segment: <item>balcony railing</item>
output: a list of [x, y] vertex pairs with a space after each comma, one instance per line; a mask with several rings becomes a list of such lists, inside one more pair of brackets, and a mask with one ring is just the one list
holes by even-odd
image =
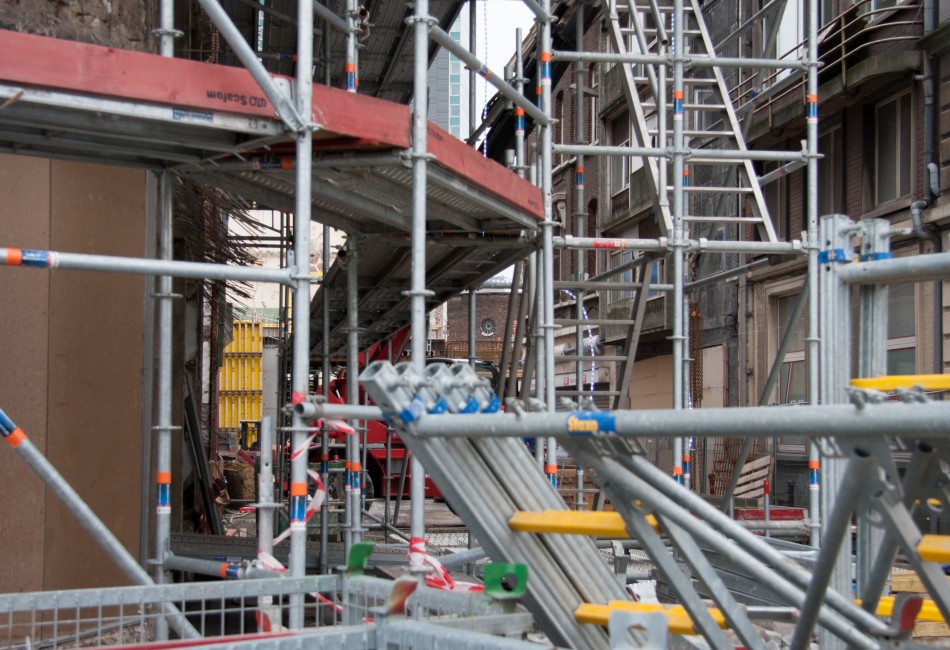
[[[914, 44], [922, 34], [922, 4], [902, 3], [881, 8], [875, 6], [881, 0], [859, 0], [824, 25], [819, 32], [820, 83], [840, 76], [844, 88], [848, 87], [848, 71], [869, 56], [913, 49]], [[753, 120], [771, 119], [776, 112], [796, 102], [803, 103], [805, 98], [805, 74], [800, 71], [773, 71], [764, 77], [749, 76], [730, 91], [734, 104], [741, 107], [751, 101], [756, 103]], [[803, 41], [778, 56], [785, 59], [800, 60], [808, 42]]]

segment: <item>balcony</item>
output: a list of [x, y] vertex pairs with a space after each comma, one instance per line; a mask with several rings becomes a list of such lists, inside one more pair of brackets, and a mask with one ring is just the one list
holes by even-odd
[[[669, 302], [665, 293], [648, 298], [646, 306], [641, 336], [672, 329], [672, 309], [668, 308]], [[608, 303], [605, 310], [608, 319], [626, 320], [630, 318], [631, 310], [633, 303], [633, 297], [627, 297]], [[623, 341], [627, 335], [628, 325], [611, 325], [602, 328], [605, 343], [614, 344]], [[603, 297], [612, 292], [602, 292]]]
[[[879, 0], [860, 0], [831, 20], [819, 32], [819, 55], [822, 65], [819, 76], [819, 99], [824, 115], [853, 101], [858, 93], [865, 94], [919, 69], [920, 61], [917, 42], [922, 35], [922, 5], [909, 3], [887, 4]], [[731, 90], [733, 101], [737, 108], [754, 100], [756, 107], [747, 140], [751, 142], [797, 119], [804, 129], [803, 108], [805, 76], [802, 72], [774, 71], [759, 85], [750, 77]], [[779, 56], [791, 60], [799, 59], [806, 46], [804, 41]], [[753, 94], [756, 86], [763, 89], [757, 97]]]

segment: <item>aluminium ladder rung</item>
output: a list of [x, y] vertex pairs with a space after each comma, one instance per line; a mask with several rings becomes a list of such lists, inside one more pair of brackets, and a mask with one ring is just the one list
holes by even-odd
[[[707, 104], [683, 103], [684, 110], [706, 110], [711, 111], [716, 110], [721, 111], [726, 109], [725, 104]], [[655, 102], [643, 102], [642, 105], [645, 110], [655, 110], [657, 107]], [[668, 128], [668, 132], [672, 131]]]
[[[707, 86], [716, 84], [716, 79], [711, 77], [706, 77], [698, 78], [688, 77], [683, 79], [684, 86]], [[634, 78], [635, 83], [644, 84], [649, 83], [649, 78], [644, 76], [638, 76]], [[672, 78], [668, 78], [666, 82], [666, 86], [671, 87], [673, 84]]]
[[699, 157], [690, 157], [687, 161], [689, 165], [712, 165], [716, 166], [737, 165], [745, 165], [747, 159], [727, 158], [721, 159]]
[[857, 388], [878, 390], [886, 392], [904, 388], [909, 389], [918, 386], [925, 390], [935, 391], [942, 390], [950, 390], [950, 374], [919, 374], [915, 375], [889, 375], [872, 378], [853, 378], [850, 383], [852, 387]]
[[[610, 614], [615, 611], [624, 611], [636, 613], [649, 613], [658, 612], [666, 615], [668, 628], [670, 634], [685, 635], [692, 635], [697, 633], [691, 617], [682, 605], [666, 605], [658, 603], [642, 603], [627, 601], [612, 601], [605, 605], [582, 603], [575, 611], [575, 617], [578, 622], [602, 626], [607, 626]], [[718, 608], [709, 608], [709, 613], [717, 625], [722, 629], [727, 629], [727, 624], [724, 616]]]
[[[683, 29], [683, 36], [701, 36], [702, 34], [701, 30], [691, 29]], [[659, 31], [654, 28], [643, 28], [642, 31], [645, 34], [655, 34]], [[635, 33], [634, 28], [621, 28], [621, 33]], [[667, 33], [673, 30], [666, 29]]]
[[562, 390], [556, 388], [556, 394], [560, 396], [616, 396], [621, 394], [620, 391], [602, 390]]
[[723, 216], [684, 216], [683, 220], [687, 222], [706, 223], [761, 223], [762, 219], [758, 217], [745, 217]]
[[950, 536], [946, 535], [924, 534], [917, 546], [917, 551], [921, 561], [945, 563], [950, 563]]
[[582, 325], [582, 326], [591, 325], [603, 326], [620, 325], [630, 326], [635, 325], [636, 320], [614, 319], [583, 319], [561, 318], [555, 318], [555, 325], [573, 326]]
[[617, 361], [624, 361], [629, 358], [625, 355], [555, 355], [555, 361], [587, 361], [591, 360], [596, 361], [610, 362]]
[[[683, 134], [687, 136], [698, 137], [708, 137], [712, 138], [727, 137], [733, 137], [734, 133], [730, 130], [704, 130], [684, 129]], [[659, 131], [657, 130], [649, 130], [647, 135], [659, 136]], [[669, 129], [666, 134], [670, 134]]]
[[[734, 193], [745, 194], [752, 193], [752, 188], [746, 187], [733, 187], [711, 186], [707, 186], [689, 185], [682, 188], [684, 192], [697, 193], [714, 193], [727, 194]], [[674, 190], [674, 186], [670, 185], [666, 188], [669, 192]]]
[[[583, 535], [612, 538], [627, 538], [631, 537], [620, 514], [613, 511], [547, 510], [538, 512], [524, 511], [516, 511], [509, 520], [510, 529], [521, 532], [578, 535]], [[655, 531], [659, 532], [658, 524], [654, 515], [647, 515], [647, 520]]]
[[[639, 12], [652, 12], [653, 8], [648, 5], [634, 5], [634, 8]], [[660, 13], [672, 13], [674, 10], [674, 8], [670, 6], [658, 6], [657, 9]], [[671, 29], [668, 31], [672, 31]]]

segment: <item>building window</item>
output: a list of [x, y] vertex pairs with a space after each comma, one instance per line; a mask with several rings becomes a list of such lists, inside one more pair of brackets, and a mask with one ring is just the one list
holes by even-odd
[[[561, 144], [565, 143], [565, 136], [567, 127], [566, 123], [568, 119], [565, 109], [565, 100], [563, 91], [559, 91], [556, 96], [553, 109], [554, 113], [553, 118], [558, 121], [552, 130], [552, 142], [555, 144]], [[562, 154], [554, 154], [553, 158], [554, 164], [559, 164], [563, 159]]]
[[[587, 209], [586, 226], [586, 237], [595, 237], [599, 236], [597, 229], [597, 220], [598, 204], [597, 199], [591, 199], [588, 203]], [[596, 275], [598, 269], [597, 260], [597, 250], [590, 250], [586, 252], [585, 269], [588, 276]]]
[[916, 374], [916, 286], [911, 283], [888, 286], [888, 326], [887, 357], [887, 374]]
[[[722, 115], [721, 110], [713, 108], [695, 108], [694, 129], [698, 131], [709, 131], [721, 129]], [[698, 105], [718, 105], [722, 103], [718, 99], [718, 93], [711, 88], [696, 88], [694, 91], [694, 102]]]
[[595, 63], [590, 63], [588, 69], [587, 82], [593, 92], [588, 98], [588, 107], [587, 142], [592, 144], [598, 142], [597, 123], [598, 125], [597, 104], [597, 98], [599, 95], [599, 83], [598, 70]]
[[787, 331], [791, 328], [790, 338], [780, 371], [777, 402], [781, 404], [801, 403], [807, 401], [807, 373], [805, 359], [805, 337], [807, 318], [806, 309], [795, 323], [789, 321], [799, 294], [779, 296], [774, 302], [774, 349], [778, 349]]
[[[782, 175], [769, 182], [762, 185], [761, 188], [765, 204], [778, 239], [787, 241], [789, 237], [788, 198], [788, 179], [786, 175]], [[783, 165], [779, 162], [767, 162], [762, 164], [762, 176], [775, 172]]]
[[490, 318], [486, 318], [481, 321], [480, 326], [480, 331], [481, 335], [486, 337], [490, 337], [494, 336], [496, 327], [494, 320]]
[[840, 126], [836, 126], [819, 136], [818, 145], [818, 151], [823, 157], [819, 160], [818, 206], [819, 215], [839, 214], [845, 212], [844, 199], [844, 168], [843, 131]]
[[[645, 116], [645, 121], [647, 133], [643, 134], [646, 147], [656, 147], [658, 140], [658, 127], [659, 129], [657, 114], [654, 112]], [[642, 168], [645, 163], [645, 158], [641, 156], [630, 156], [629, 173], [631, 174]], [[670, 131], [667, 136], [672, 137], [672, 131]]]
[[874, 110], [875, 138], [875, 159], [874, 196], [876, 206], [909, 194], [911, 190], [912, 149], [911, 140], [911, 93], [907, 91], [875, 106]]
[[[629, 249], [611, 250], [609, 261], [609, 266], [611, 270], [628, 264], [633, 261], [634, 257], [633, 251]], [[632, 267], [627, 266], [623, 271], [612, 276], [612, 281], [629, 283], [634, 281], [634, 272]], [[632, 296], [632, 290], [631, 289], [610, 290], [609, 294], [608, 303], [614, 303]]]
[[[650, 270], [650, 285], [652, 286], [663, 282], [664, 274], [664, 260], [662, 258], [654, 260], [649, 266]], [[647, 299], [662, 295], [665, 292], [658, 290], [650, 289], [647, 293]], [[643, 270], [647, 268], [646, 263], [638, 271], [638, 280], [642, 277]]]
[[[610, 191], [613, 196], [629, 186], [630, 162], [630, 156], [610, 156]], [[625, 112], [610, 121], [610, 146], [630, 146], [630, 127], [628, 114]]]

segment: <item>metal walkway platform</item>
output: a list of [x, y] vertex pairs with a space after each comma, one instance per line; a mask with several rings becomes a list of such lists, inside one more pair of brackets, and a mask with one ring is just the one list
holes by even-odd
[[[171, 170], [239, 196], [260, 207], [293, 212], [295, 190], [294, 141], [259, 86], [246, 69], [182, 60], [6, 31], [0, 43], [0, 152]], [[365, 340], [381, 340], [409, 323], [409, 299], [401, 294], [410, 283], [412, 180], [410, 145], [411, 110], [408, 106], [315, 84], [312, 115], [315, 122], [313, 176], [313, 219], [360, 239], [360, 322]], [[491, 277], [525, 254], [525, 232], [533, 233], [543, 215], [540, 190], [431, 123], [427, 126], [429, 147], [427, 221], [427, 273], [433, 293], [428, 303], [433, 306]], [[312, 350], [322, 350], [322, 302], [329, 289], [331, 297], [331, 352], [338, 356], [345, 343], [346, 273], [338, 266], [328, 274], [312, 305]], [[274, 77], [289, 90], [290, 79]]]

